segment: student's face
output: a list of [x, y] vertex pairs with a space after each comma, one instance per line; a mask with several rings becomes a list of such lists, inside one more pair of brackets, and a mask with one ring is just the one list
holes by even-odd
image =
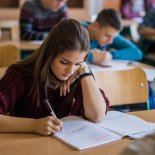
[[85, 51], [66, 51], [56, 57], [51, 63], [51, 69], [54, 74], [59, 80], [63, 80], [64, 81], [68, 79], [80, 66], [80, 63], [83, 62], [86, 56], [87, 52]]
[[67, 0], [47, 0], [47, 4], [49, 8], [50, 9], [54, 11], [56, 11], [65, 4]]
[[110, 26], [104, 27], [100, 27], [98, 24], [95, 29], [95, 40], [102, 46], [112, 43], [114, 38], [118, 35], [119, 31], [114, 28]]

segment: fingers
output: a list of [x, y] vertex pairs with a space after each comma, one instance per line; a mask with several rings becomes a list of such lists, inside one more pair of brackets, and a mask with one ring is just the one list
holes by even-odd
[[106, 63], [110, 61], [111, 59], [112, 61], [112, 56], [109, 52], [104, 50], [102, 51], [98, 50], [94, 50], [93, 54], [94, 58], [94, 63], [99, 64]]
[[106, 52], [104, 62], [106, 63], [112, 60], [112, 55], [108, 52]]
[[66, 82], [62, 82], [60, 86], [60, 96], [65, 96], [67, 92], [67, 87]]
[[71, 78], [69, 79], [68, 80], [63, 82], [60, 86], [60, 96], [66, 96], [66, 94], [70, 92], [70, 86], [72, 83], [73, 79]]
[[44, 118], [38, 119], [37, 118], [36, 123], [35, 125], [36, 129], [36, 133], [43, 134], [41, 135], [47, 136], [53, 134], [54, 134], [59, 131], [60, 131], [63, 125], [62, 121], [61, 120], [51, 116], [49, 116]]

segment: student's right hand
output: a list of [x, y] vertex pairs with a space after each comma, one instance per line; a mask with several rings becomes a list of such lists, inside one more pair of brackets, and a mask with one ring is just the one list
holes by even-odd
[[112, 56], [109, 52], [105, 51], [106, 50], [100, 51], [99, 49], [95, 49], [91, 52], [93, 53], [94, 61], [95, 64], [101, 64], [106, 63], [112, 60]]
[[53, 134], [59, 131], [60, 131], [61, 128], [63, 124], [61, 120], [52, 116], [48, 116], [43, 118], [37, 119], [35, 121], [34, 128], [36, 133], [46, 136]]

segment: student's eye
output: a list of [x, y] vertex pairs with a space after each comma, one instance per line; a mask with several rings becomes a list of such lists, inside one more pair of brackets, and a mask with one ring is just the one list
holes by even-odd
[[75, 64], [75, 66], [80, 66], [80, 64]]
[[66, 65], [68, 64], [68, 62], [62, 61], [60, 59], [60, 63]]

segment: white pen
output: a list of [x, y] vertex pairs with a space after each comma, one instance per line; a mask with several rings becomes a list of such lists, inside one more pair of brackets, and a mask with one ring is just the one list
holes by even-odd
[[[43, 100], [44, 103], [51, 115], [52, 116], [56, 118], [57, 118], [57, 117], [54, 112], [48, 100], [46, 99]], [[60, 129], [63, 133], [64, 132], [62, 127], [60, 127]]]

